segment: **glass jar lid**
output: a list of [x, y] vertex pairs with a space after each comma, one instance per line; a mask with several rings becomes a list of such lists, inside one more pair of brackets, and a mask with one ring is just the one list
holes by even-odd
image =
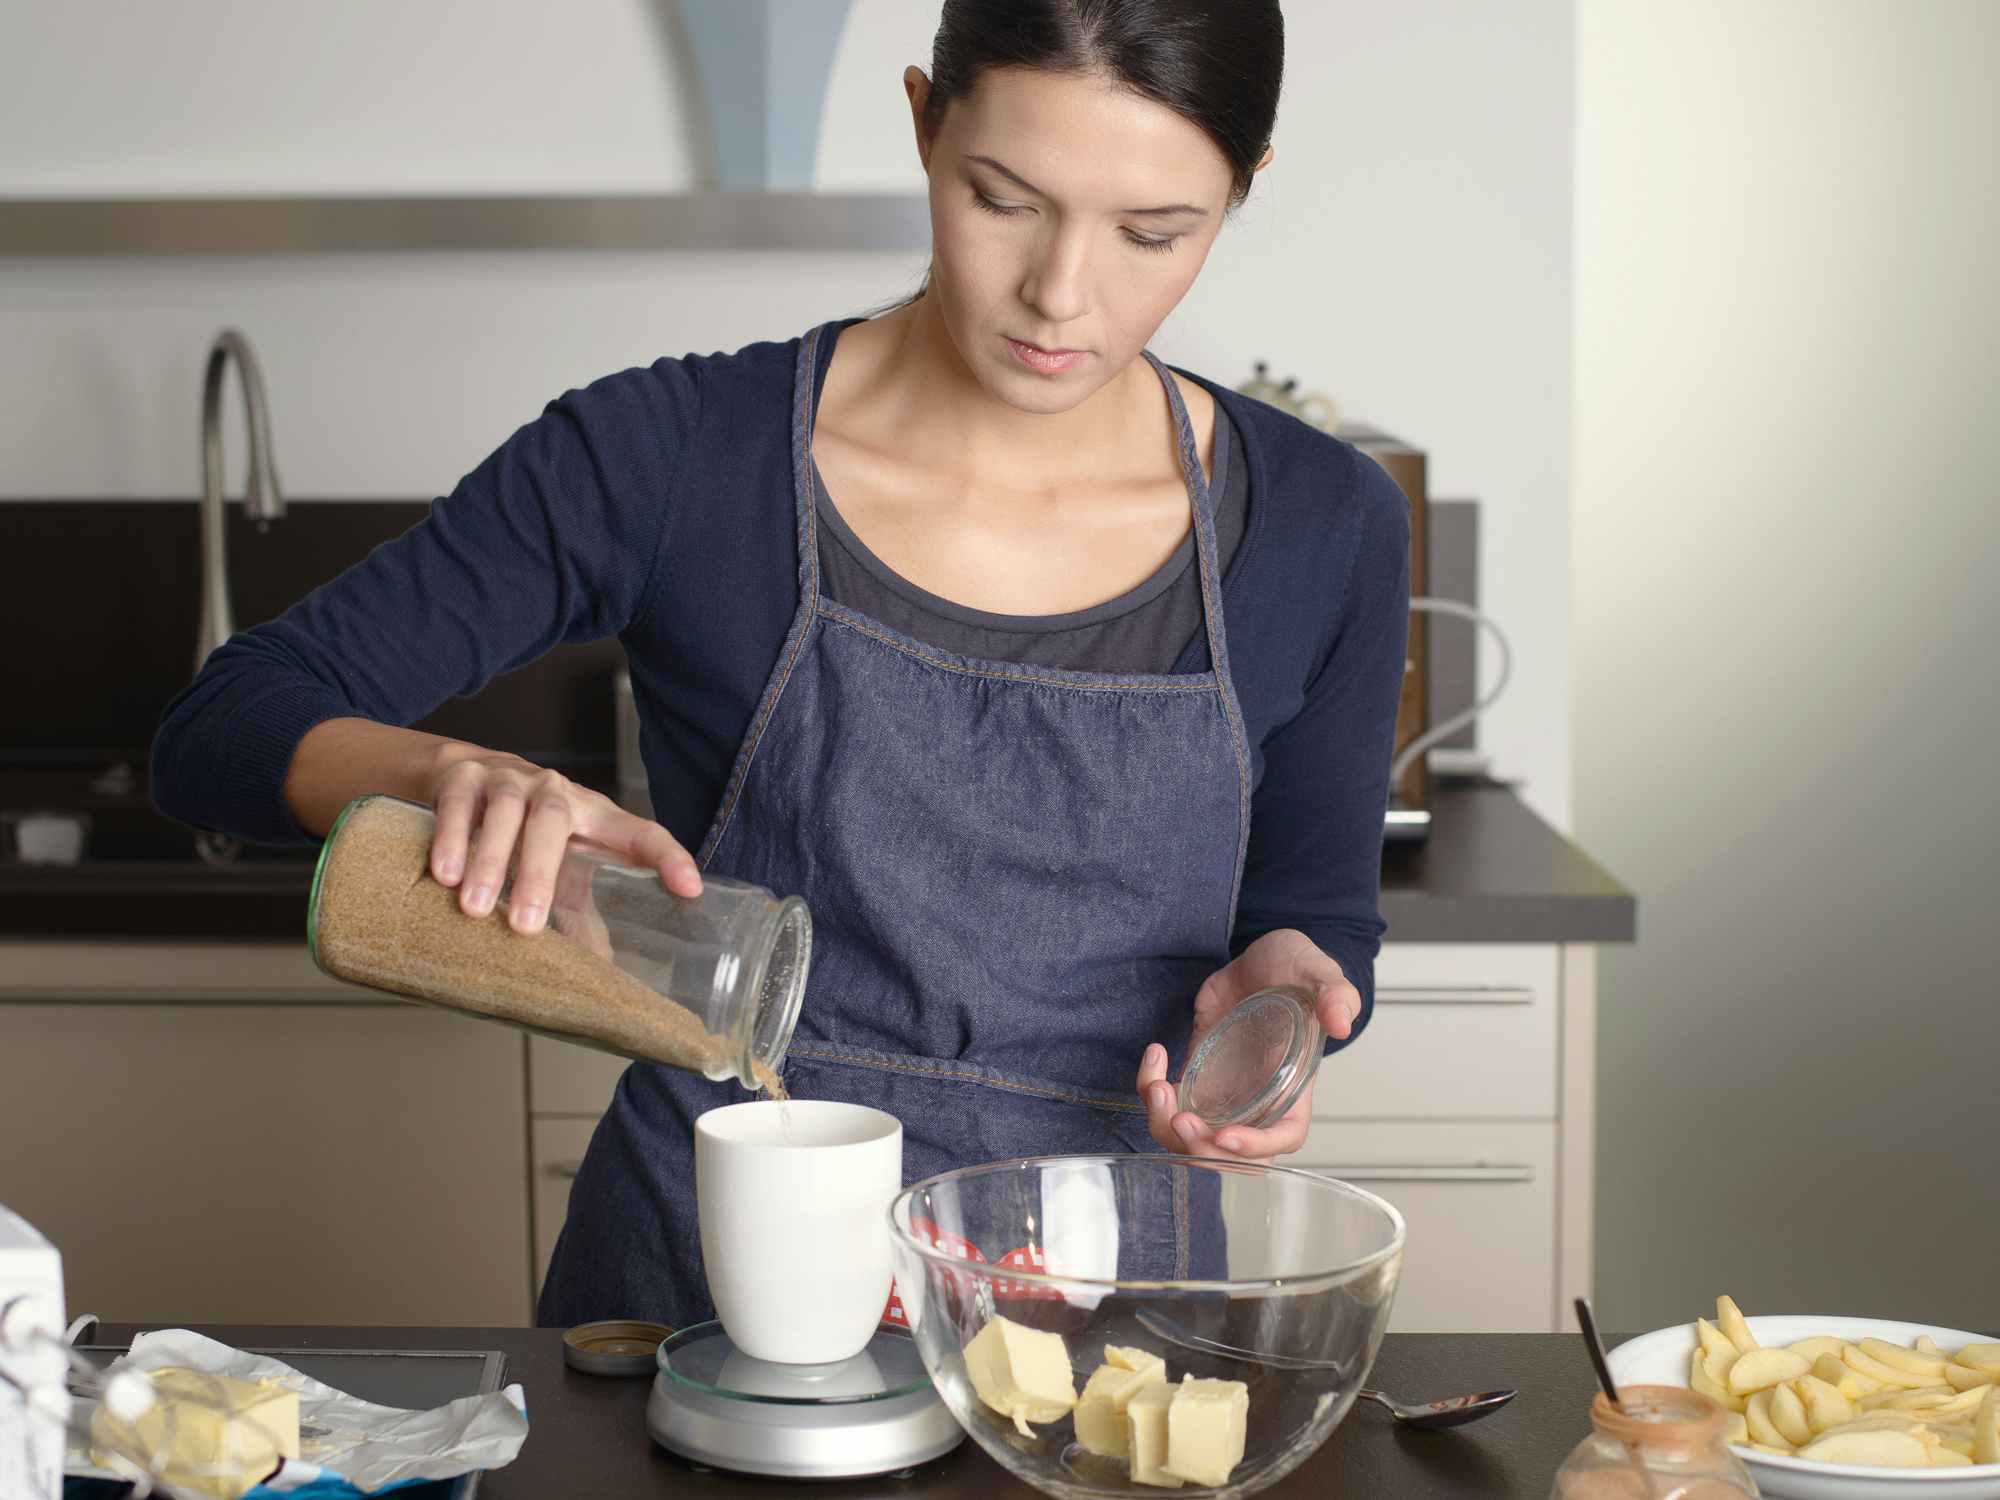
[[1233, 1125], [1264, 1129], [1283, 1116], [1311, 1083], [1323, 1052], [1324, 1034], [1315, 1014], [1312, 992], [1300, 986], [1277, 986], [1253, 994], [1227, 1013], [1201, 1039], [1183, 1071], [1178, 1092], [1178, 1109], [1194, 1113], [1214, 1130]]

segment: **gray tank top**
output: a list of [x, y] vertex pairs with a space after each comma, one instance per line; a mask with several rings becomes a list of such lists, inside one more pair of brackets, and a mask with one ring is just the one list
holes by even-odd
[[[1192, 531], [1157, 573], [1123, 595], [1083, 610], [1053, 615], [1014, 616], [975, 610], [927, 592], [893, 571], [867, 548], [840, 517], [815, 463], [813, 472], [820, 529], [821, 590], [830, 599], [870, 616], [919, 641], [962, 656], [1083, 671], [1141, 674], [1169, 673], [1203, 628]], [[1239, 433], [1219, 404], [1216, 411], [1211, 480], [1219, 561], [1225, 574], [1244, 534], [1249, 500], [1248, 470]]]

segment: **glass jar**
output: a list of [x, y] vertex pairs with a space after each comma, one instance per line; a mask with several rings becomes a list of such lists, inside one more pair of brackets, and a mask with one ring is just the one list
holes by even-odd
[[811, 925], [805, 902], [724, 877], [704, 874], [702, 896], [691, 900], [668, 892], [656, 873], [574, 840], [564, 854], [545, 930], [531, 935], [516, 934], [505, 918], [513, 882], [503, 887], [493, 913], [476, 919], [461, 911], [458, 893], [429, 877], [429, 853], [437, 824], [431, 808], [395, 797], [366, 795], [342, 810], [321, 851], [308, 904], [308, 942], [317, 965], [343, 980], [477, 1014], [571, 1042], [781, 1093], [778, 1076], [797, 1019], [810, 959]]
[[1665, 1386], [1620, 1387], [1620, 1411], [1600, 1392], [1591, 1406], [1592, 1432], [1573, 1450], [1555, 1477], [1550, 1500], [1736, 1500], [1759, 1493], [1753, 1477], [1724, 1440], [1726, 1416], [1719, 1404], [1690, 1389]]
[[1228, 1126], [1266, 1128], [1287, 1113], [1313, 1080], [1324, 1049], [1324, 1033], [1315, 1013], [1313, 992], [1299, 986], [1276, 986], [1257, 992], [1226, 1013], [1202, 1038], [1184, 1067], [1178, 1090], [1178, 1109], [1193, 1112], [1215, 1131]]

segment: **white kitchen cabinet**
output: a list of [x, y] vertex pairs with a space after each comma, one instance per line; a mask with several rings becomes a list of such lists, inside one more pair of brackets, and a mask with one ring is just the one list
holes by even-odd
[[1549, 1327], [1556, 1252], [1557, 1145], [1555, 1124], [1530, 1122], [1363, 1123], [1316, 1119], [1304, 1148], [1285, 1164], [1339, 1178], [1390, 1201], [1404, 1216], [1407, 1232], [1404, 1267], [1390, 1328], [1402, 1332], [1541, 1330]]
[[[0, 1200], [38, 1226], [62, 1250], [69, 1306], [109, 1319], [228, 1323], [518, 1325], [528, 1322], [529, 1249], [523, 1036], [429, 1007], [360, 998], [346, 987], [280, 963], [272, 992], [258, 994], [244, 985], [235, 948], [173, 951], [164, 944], [150, 967], [125, 951], [98, 965], [80, 950], [65, 968], [75, 985], [30, 1001], [19, 987], [34, 963], [7, 964], [0, 992], [0, 1138], [13, 1144], [0, 1171]], [[122, 986], [143, 976], [143, 1000]]]
[[1590, 1288], [1594, 1150], [1595, 948], [1583, 944], [1386, 944], [1377, 962], [1375, 1011], [1360, 1043], [1327, 1059], [1315, 1087], [1314, 1122], [1305, 1148], [1286, 1163], [1345, 1176], [1398, 1206], [1409, 1225], [1406, 1272], [1390, 1327], [1398, 1331], [1555, 1331], [1575, 1328], [1571, 1303]]
[[630, 1064], [628, 1059], [583, 1046], [538, 1035], [529, 1037], [528, 1066], [529, 1110], [537, 1119], [553, 1116], [585, 1117], [593, 1121], [607, 1109], [620, 1077]]
[[1326, 1060], [1315, 1084], [1314, 1113], [1323, 1118], [1424, 1120], [1471, 1117], [1553, 1120], [1559, 1112], [1557, 1042], [1561, 1002], [1559, 954], [1554, 945], [1385, 945], [1377, 961], [1374, 1012], [1361, 1043]]

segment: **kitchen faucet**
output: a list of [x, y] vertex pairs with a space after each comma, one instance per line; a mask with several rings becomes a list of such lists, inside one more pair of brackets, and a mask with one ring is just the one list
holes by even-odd
[[234, 632], [226, 569], [224, 471], [221, 419], [222, 382], [231, 356], [236, 360], [245, 406], [250, 449], [245, 505], [246, 514], [263, 529], [284, 515], [284, 505], [272, 460], [267, 405], [260, 367], [247, 339], [235, 329], [225, 329], [217, 336], [207, 359], [202, 410], [203, 490], [201, 505], [202, 593], [195, 666], [198, 671], [210, 653]]

